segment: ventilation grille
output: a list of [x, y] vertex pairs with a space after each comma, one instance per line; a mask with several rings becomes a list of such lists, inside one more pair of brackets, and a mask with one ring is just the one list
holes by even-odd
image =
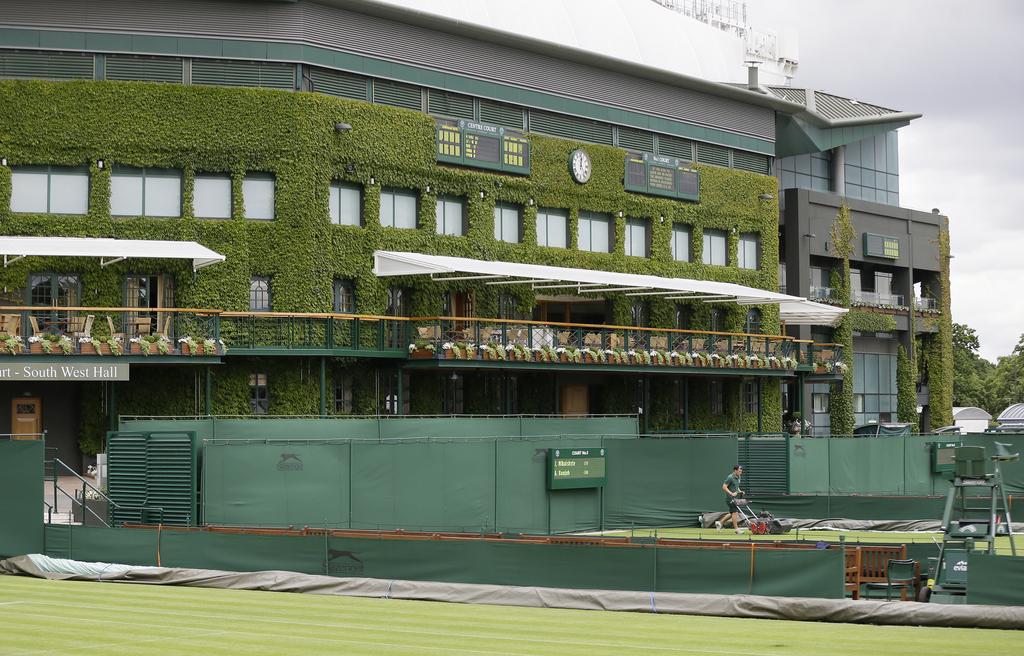
[[111, 509], [111, 519], [116, 527], [128, 522], [157, 523], [182, 526], [195, 525], [197, 521], [194, 433], [182, 432], [136, 433], [116, 432], [108, 436], [109, 477], [108, 482], [109, 495], [114, 504]]
[[421, 91], [419, 87], [385, 80], [373, 80], [373, 102], [386, 105], [416, 110], [420, 110], [422, 106]]
[[441, 116], [466, 119], [474, 119], [474, 103], [472, 97], [438, 90], [430, 89], [428, 93], [428, 113]]
[[290, 90], [294, 88], [295, 79], [294, 66], [289, 64], [261, 62], [196, 59], [192, 63], [192, 84], [208, 85], [273, 88]]
[[769, 159], [766, 155], [733, 150], [733, 168], [739, 169], [765, 175], [769, 174]]
[[340, 97], [364, 101], [368, 100], [368, 79], [357, 75], [317, 68], [311, 68], [308, 72], [309, 78], [312, 84], [312, 91]]
[[786, 437], [747, 437], [739, 439], [737, 445], [737, 462], [744, 467], [743, 488], [747, 493], [753, 496], [769, 494], [789, 494], [789, 459], [788, 455], [789, 445]]
[[694, 161], [693, 146], [693, 142], [688, 140], [669, 136], [658, 135], [658, 154], [673, 157], [681, 158], [690, 161]]
[[480, 99], [480, 120], [485, 123], [515, 128], [521, 130], [524, 126], [524, 112], [523, 108], [490, 100]]
[[105, 78], [109, 80], [130, 81], [149, 81], [175, 83], [181, 83], [183, 79], [183, 67], [181, 59], [142, 57], [108, 56], [105, 61]]
[[724, 167], [728, 167], [730, 162], [729, 149], [725, 147], [711, 144], [697, 143], [697, 162]]
[[60, 80], [77, 79], [92, 79], [94, 75], [94, 60], [92, 55], [64, 53], [0, 51], [0, 78], [23, 78]]
[[617, 131], [618, 133], [618, 146], [624, 148], [635, 151], [650, 153], [654, 153], [654, 137], [653, 133], [625, 127], [619, 127]]
[[606, 123], [560, 114], [531, 110], [529, 114], [529, 131], [575, 140], [601, 144], [612, 145], [612, 126]]

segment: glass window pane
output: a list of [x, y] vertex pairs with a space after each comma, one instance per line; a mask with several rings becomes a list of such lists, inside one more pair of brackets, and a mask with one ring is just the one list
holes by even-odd
[[859, 142], [861, 154], [861, 167], [875, 169], [874, 152], [874, 140], [869, 138]]
[[268, 220], [274, 218], [274, 179], [262, 177], [247, 176], [243, 181], [243, 198], [245, 210], [245, 218], [251, 219]]
[[794, 157], [795, 171], [799, 174], [810, 174], [811, 170], [810, 158], [810, 154], [802, 154]]
[[548, 219], [547, 215], [542, 209], [537, 212], [536, 223], [537, 243], [541, 246], [548, 246], [548, 238], [547, 234], [548, 228]]
[[396, 193], [394, 197], [394, 228], [414, 229], [416, 226], [416, 196], [411, 193]]
[[862, 197], [862, 189], [859, 185], [847, 184], [846, 187], [846, 194], [848, 197], [858, 199]]
[[496, 240], [512, 243], [519, 243], [519, 207], [502, 204], [497, 204], [494, 209], [494, 236]]
[[605, 218], [593, 218], [591, 224], [591, 250], [594, 252], [601, 252], [606, 253], [611, 251], [609, 240], [609, 220]]
[[801, 189], [809, 189], [811, 186], [811, 176], [808, 174], [796, 173], [796, 186]]
[[861, 191], [861, 199], [873, 202], [876, 200], [876, 191], [873, 187], [860, 187]]
[[826, 192], [830, 191], [830, 184], [828, 179], [815, 177], [812, 180], [812, 189], [814, 190]]
[[578, 224], [578, 249], [584, 251], [592, 251], [590, 238], [591, 230], [591, 220], [581, 212]]
[[674, 225], [671, 244], [672, 258], [677, 261], [690, 261], [690, 237], [691, 235], [690, 230], [687, 226]]
[[456, 235], [456, 236], [464, 234], [463, 206], [461, 201], [453, 198], [439, 197], [436, 202], [436, 234]]
[[876, 172], [872, 170], [864, 169], [861, 176], [861, 186], [867, 187], [876, 188]]
[[625, 235], [625, 253], [630, 256], [647, 257], [647, 226], [646, 221], [639, 219], [627, 219]]
[[790, 171], [784, 171], [782, 177], [782, 185], [783, 189], [796, 188], [796, 183], [795, 174]]
[[12, 190], [11, 195], [11, 212], [30, 212], [43, 213], [47, 212], [47, 197], [48, 175], [45, 169], [36, 170], [26, 169], [13, 169], [11, 175]]
[[111, 176], [111, 214], [115, 216], [141, 216], [143, 212], [142, 200], [143, 194], [143, 182], [142, 171], [136, 172], [113, 172]]
[[889, 192], [899, 192], [899, 176], [891, 174], [886, 174], [886, 187]]
[[88, 209], [89, 174], [87, 170], [78, 170], [71, 168], [52, 168], [50, 175], [50, 196], [49, 209], [50, 213], [63, 214], [86, 214]]
[[898, 206], [899, 204], [899, 193], [889, 192], [887, 194], [887, 204]]
[[865, 389], [864, 355], [860, 354], [854, 354], [854, 393], [863, 393]]
[[878, 356], [875, 354], [865, 354], [864, 359], [865, 377], [864, 375], [865, 387], [864, 391], [869, 394], [878, 392]]
[[861, 168], [856, 166], [846, 165], [845, 169], [846, 181], [848, 184], [861, 185]]
[[145, 205], [144, 212], [145, 216], [162, 217], [181, 217], [181, 173], [169, 171], [155, 171], [146, 170], [145, 175]]
[[394, 227], [395, 223], [394, 218], [394, 204], [395, 200], [393, 192], [382, 190], [380, 204], [380, 222], [382, 226]]
[[705, 230], [703, 238], [703, 252], [702, 259], [705, 264], [722, 265], [726, 265], [726, 238], [724, 232], [715, 230]]
[[195, 177], [193, 202], [194, 216], [202, 218], [230, 218], [232, 206], [231, 179], [227, 176], [198, 175]]
[[898, 175], [899, 170], [898, 159], [898, 132], [892, 131], [886, 134], [887, 157], [886, 164], [886, 172]]
[[829, 175], [829, 160], [821, 157], [812, 157], [811, 162], [811, 174], [816, 177], [828, 179]]
[[848, 165], [860, 166], [861, 162], [860, 151], [860, 143], [855, 143], [844, 146], [845, 156], [845, 163]]
[[340, 212], [339, 223], [345, 225], [360, 226], [362, 223], [362, 191], [359, 187], [348, 185], [340, 185], [339, 190]]
[[740, 268], [753, 269], [758, 269], [758, 259], [757, 255], [758, 247], [758, 238], [756, 234], [744, 234], [740, 236], [738, 253]]
[[874, 138], [875, 162], [875, 169], [879, 171], [887, 171], [886, 160], [886, 150], [885, 135], [879, 135]]

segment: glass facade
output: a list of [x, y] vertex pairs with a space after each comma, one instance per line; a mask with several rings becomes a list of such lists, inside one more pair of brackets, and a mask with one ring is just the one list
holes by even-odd
[[784, 157], [779, 160], [782, 173], [781, 189], [798, 188], [827, 192], [831, 190], [831, 156], [829, 152], [822, 152]]
[[845, 159], [846, 197], [899, 206], [898, 138], [896, 131], [890, 132], [847, 145]]
[[897, 385], [896, 380], [897, 356], [893, 354], [863, 353], [854, 353], [854, 405], [855, 421], [858, 425], [876, 421], [885, 422], [895, 420], [897, 407]]

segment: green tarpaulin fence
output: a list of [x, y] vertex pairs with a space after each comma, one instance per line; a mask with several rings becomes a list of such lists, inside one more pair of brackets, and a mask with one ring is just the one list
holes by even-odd
[[1024, 606], [1024, 557], [999, 556], [976, 553], [972, 553], [969, 558], [968, 572], [967, 603], [977, 604]]
[[42, 550], [43, 538], [42, 526], [44, 513], [43, 496], [43, 476], [44, 442], [35, 440], [27, 441], [0, 440], [0, 499], [4, 499], [0, 514], [0, 558], [34, 552]]

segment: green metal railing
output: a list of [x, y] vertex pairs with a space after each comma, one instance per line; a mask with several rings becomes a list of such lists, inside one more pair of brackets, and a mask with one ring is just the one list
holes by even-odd
[[241, 351], [253, 354], [272, 354], [279, 351], [330, 354], [347, 354], [384, 357], [407, 357], [410, 331], [407, 318], [367, 315], [297, 313], [256, 313], [224, 312], [219, 315], [220, 335], [230, 351]]

